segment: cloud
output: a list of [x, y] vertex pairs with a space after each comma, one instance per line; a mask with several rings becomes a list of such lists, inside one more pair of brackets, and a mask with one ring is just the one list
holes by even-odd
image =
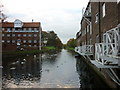
[[9, 21], [13, 21], [17, 18], [18, 18], [23, 21], [32, 21], [33, 18], [35, 20], [33, 21], [38, 21], [42, 23], [42, 28], [47, 31], [54, 30], [58, 35], [63, 42], [64, 43], [66, 43], [69, 38], [75, 37], [76, 32], [79, 31], [79, 25], [80, 21], [82, 14], [81, 16], [82, 11], [81, 11], [83, 7], [86, 7], [88, 0], [2, 0], [3, 5], [4, 5], [7, 10], [6, 14], [10, 17], [8, 19]]

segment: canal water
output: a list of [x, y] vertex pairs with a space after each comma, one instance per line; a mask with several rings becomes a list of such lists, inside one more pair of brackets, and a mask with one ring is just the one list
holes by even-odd
[[106, 87], [102, 82], [88, 66], [79, 58], [75, 58], [75, 53], [69, 52], [66, 50], [63, 49], [59, 52], [49, 54], [47, 53], [45, 54], [29, 55], [11, 58], [3, 58], [3, 88], [99, 88]]

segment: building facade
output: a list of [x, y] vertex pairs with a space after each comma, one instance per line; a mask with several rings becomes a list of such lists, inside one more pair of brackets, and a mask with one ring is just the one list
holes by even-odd
[[76, 36], [77, 46], [75, 49], [76, 52], [83, 56], [86, 60], [86, 62], [93, 66], [94, 70], [98, 70], [97, 72], [101, 73], [106, 79], [107, 83], [109, 83], [110, 86], [115, 88], [120, 86], [120, 78], [119, 74], [120, 70], [120, 1], [118, 2], [89, 2], [83, 14], [82, 19], [80, 25], [81, 25], [81, 29], [77, 32]]
[[[107, 56], [107, 60], [109, 55], [117, 57], [120, 55], [120, 44], [119, 46], [120, 38], [120, 2], [89, 2], [83, 14], [82, 18], [81, 23], [80, 22], [81, 27], [80, 31], [76, 34], [77, 44], [77, 46], [76, 50], [82, 54], [93, 55], [93, 59], [95, 60], [97, 59], [99, 63], [103, 64], [107, 64], [106, 59], [104, 61], [103, 57]], [[112, 62], [114, 61], [110, 61], [108, 62]]]
[[39, 22], [23, 22], [17, 19], [13, 22], [2, 22], [2, 49], [3, 53], [5, 51], [9, 51], [24, 50], [28, 50], [37, 49], [41, 50], [41, 31], [42, 33], [41, 23]]

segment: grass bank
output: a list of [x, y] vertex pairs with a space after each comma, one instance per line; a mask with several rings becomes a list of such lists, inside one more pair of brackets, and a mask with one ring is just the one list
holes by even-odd
[[58, 51], [58, 49], [54, 47], [42, 47], [42, 50], [34, 50], [20, 51], [12, 51], [2, 52], [3, 57], [12, 57], [22, 55], [31, 54], [35, 54], [42, 53], [40, 54], [45, 53], [50, 53]]
[[70, 51], [74, 51], [74, 48], [70, 47], [66, 47], [66, 49]]

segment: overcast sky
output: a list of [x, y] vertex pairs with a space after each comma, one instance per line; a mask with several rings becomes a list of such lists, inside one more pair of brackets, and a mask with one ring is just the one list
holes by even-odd
[[8, 18], [7, 20], [10, 21], [14, 21], [15, 19], [19, 19], [25, 22], [32, 21], [33, 18], [34, 20], [34, 22], [41, 22], [42, 26], [42, 29], [45, 31], [49, 31], [53, 30], [60, 38], [63, 43], [65, 43], [71, 38], [75, 38], [75, 34], [79, 31], [80, 27], [80, 23], [82, 12], [82, 8], [87, 6], [87, 4], [89, 0], [1, 0], [3, 5], [4, 5], [4, 12], [7, 14]]

